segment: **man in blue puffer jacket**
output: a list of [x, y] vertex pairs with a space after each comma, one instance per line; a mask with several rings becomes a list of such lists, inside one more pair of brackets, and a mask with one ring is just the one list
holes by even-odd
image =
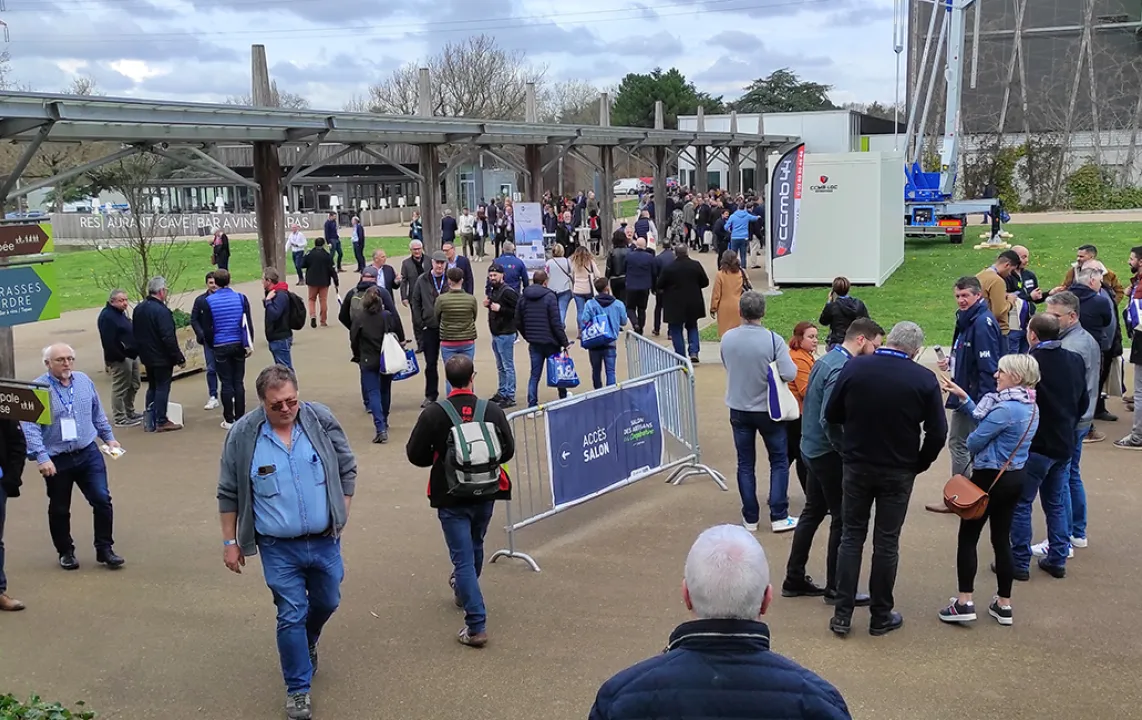
[[696, 618], [677, 627], [671, 636], [665, 652], [625, 670], [603, 684], [590, 711], [589, 720], [641, 720], [645, 718], [670, 718], [674, 720], [729, 718], [740, 720], [844, 720], [852, 718], [843, 697], [833, 686], [809, 670], [770, 650], [769, 628], [761, 619], [768, 609], [772, 597], [766, 553], [751, 533], [740, 525], [720, 525], [704, 531], [691, 548], [684, 571], [683, 602]]

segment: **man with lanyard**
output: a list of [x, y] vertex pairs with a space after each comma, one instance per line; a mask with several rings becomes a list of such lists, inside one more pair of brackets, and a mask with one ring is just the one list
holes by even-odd
[[422, 407], [427, 407], [437, 400], [439, 393], [439, 378], [438, 363], [440, 351], [440, 341], [439, 324], [435, 314], [435, 300], [441, 294], [448, 291], [448, 284], [445, 275], [448, 258], [444, 251], [436, 251], [433, 255], [430, 271], [422, 274], [416, 281], [410, 293], [410, 298], [413, 327], [418, 330], [424, 354], [425, 397]]
[[85, 373], [74, 371], [75, 353], [70, 346], [60, 343], [45, 348], [42, 358], [48, 371], [33, 382], [50, 385], [51, 423], [46, 425], [25, 422], [21, 424], [27, 444], [27, 453], [37, 461], [40, 474], [44, 477], [49, 501], [48, 508], [49, 529], [59, 557], [59, 566], [65, 570], [79, 569], [70, 527], [72, 489], [78, 487], [93, 509], [96, 560], [110, 569], [121, 568], [126, 562], [113, 551], [113, 509], [108, 487], [107, 468], [97, 440], [101, 440], [111, 449], [119, 448], [93, 383]]
[[1019, 314], [1018, 325], [1012, 324], [1009, 318], [1009, 328], [1007, 354], [1026, 354], [1029, 350], [1026, 329], [1031, 316], [1035, 313], [1035, 304], [1043, 301], [1044, 297], [1035, 273], [1028, 268], [1029, 260], [1029, 252], [1026, 247], [1017, 245], [1010, 249], [1020, 257], [1020, 265], [1005, 278], [1007, 292], [1023, 302]]

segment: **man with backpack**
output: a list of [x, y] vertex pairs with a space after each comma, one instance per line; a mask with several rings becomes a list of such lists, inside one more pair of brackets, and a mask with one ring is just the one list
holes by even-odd
[[266, 294], [263, 303], [265, 310], [265, 334], [274, 362], [293, 369], [291, 354], [293, 331], [303, 329], [306, 319], [306, 309], [304, 301], [297, 295], [289, 291], [287, 282], [283, 281], [279, 272], [274, 268], [266, 268], [263, 275], [263, 287]]
[[465, 627], [458, 633], [458, 641], [467, 646], [480, 648], [487, 644], [486, 609], [478, 580], [481, 573], [484, 556], [483, 541], [492, 517], [496, 500], [510, 500], [510, 481], [502, 466], [513, 458], [515, 449], [512, 429], [503, 410], [497, 405], [476, 397], [472, 389], [475, 373], [472, 360], [464, 355], [454, 355], [445, 364], [445, 376], [453, 389], [446, 399], [430, 404], [420, 415], [407, 443], [406, 452], [409, 461], [417, 467], [430, 467], [429, 503], [437, 512], [454, 567], [449, 583], [457, 606], [465, 610]]

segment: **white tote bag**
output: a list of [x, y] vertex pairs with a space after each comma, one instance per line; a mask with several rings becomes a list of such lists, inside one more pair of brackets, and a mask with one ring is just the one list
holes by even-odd
[[774, 348], [774, 360], [768, 366], [768, 398], [769, 414], [774, 421], [783, 422], [790, 422], [800, 418], [800, 410], [799, 403], [786, 382], [781, 379], [776, 358], [778, 353], [776, 339], [777, 335], [771, 332]]
[[392, 375], [404, 372], [408, 369], [407, 356], [401, 344], [394, 333], [386, 333], [381, 347], [381, 374]]

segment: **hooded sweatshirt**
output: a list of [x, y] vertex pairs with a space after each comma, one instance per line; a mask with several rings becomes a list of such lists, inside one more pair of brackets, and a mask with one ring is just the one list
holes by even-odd
[[[587, 322], [598, 316], [606, 316], [613, 332], [617, 335], [619, 328], [625, 326], [627, 322], [627, 311], [623, 302], [608, 294], [600, 294], [587, 302], [584, 308], [583, 317], [579, 319], [580, 331], [585, 326]], [[614, 342], [609, 344], [603, 348], [593, 348], [592, 351], [616, 346]]]
[[730, 235], [730, 240], [747, 240], [750, 236], [750, 223], [755, 220], [755, 217], [745, 209], [738, 209], [730, 215], [729, 219], [725, 222], [725, 229]]

